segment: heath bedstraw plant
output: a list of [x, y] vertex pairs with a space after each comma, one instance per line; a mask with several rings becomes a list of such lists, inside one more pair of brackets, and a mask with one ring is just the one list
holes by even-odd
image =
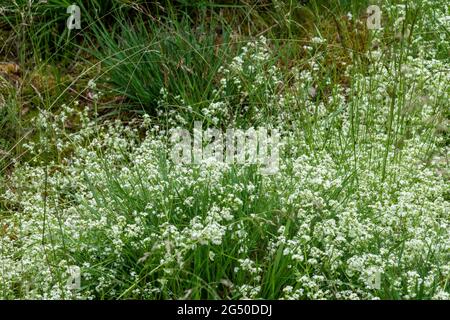
[[[132, 120], [99, 120], [97, 107], [82, 109], [78, 103], [66, 103], [57, 111], [40, 110], [35, 122], [36, 137], [23, 145], [31, 161], [16, 163], [10, 175], [5, 175], [4, 191], [0, 196], [0, 298], [7, 299], [179, 299], [450, 299], [450, 205], [448, 161], [448, 115], [450, 96], [450, 74], [448, 68], [448, 33], [448, 4], [444, 1], [416, 1], [414, 6], [399, 6], [393, 1], [383, 1], [383, 29], [370, 33], [368, 50], [346, 52], [339, 78], [328, 71], [326, 49], [335, 45], [320, 34], [311, 35], [300, 62], [286, 67], [281, 64], [276, 39], [259, 36], [236, 48], [236, 53], [210, 63], [204, 80], [195, 72], [195, 84], [179, 89], [193, 78], [188, 65], [172, 66], [168, 60], [176, 53], [141, 51], [147, 59], [158, 55], [170, 74], [179, 76], [165, 80], [156, 63], [144, 66], [138, 79], [151, 74], [155, 83], [131, 83], [129, 97], [149, 102], [158, 117], [135, 116]], [[202, 120], [206, 128], [276, 128], [280, 130], [279, 168], [273, 175], [264, 175], [258, 162], [228, 163], [210, 157], [194, 163], [173, 162], [171, 158], [170, 133], [178, 127], [192, 127], [195, 120]], [[120, 69], [127, 77], [140, 63], [132, 59], [114, 72], [112, 82], [122, 91], [130, 79], [120, 79]], [[163, 30], [168, 42], [152, 42], [151, 50], [173, 44], [184, 48], [182, 33], [169, 34], [174, 26]], [[117, 61], [125, 62], [126, 51], [117, 51], [119, 43], [97, 30], [108, 48], [118, 53]], [[121, 25], [126, 46], [152, 33], [132, 34], [124, 21]], [[199, 55], [191, 53], [197, 67], [205, 66], [202, 58], [216, 55], [206, 49]], [[401, 15], [405, 16], [400, 37], [393, 25]], [[80, 287], [73, 285], [73, 270], [80, 270]], [[205, 89], [190, 97], [190, 90]], [[88, 84], [94, 95], [95, 81]]]
[[[354, 81], [348, 89], [337, 84], [331, 95], [320, 101], [304, 100], [305, 112], [315, 114], [316, 121], [310, 128], [313, 134], [297, 129], [303, 122], [287, 111], [296, 105], [292, 95], [303, 90], [306, 98], [308, 89], [303, 80], [314, 78], [314, 71], [302, 70], [292, 86], [280, 92], [273, 123], [290, 121], [294, 126], [283, 130], [280, 170], [272, 176], [262, 175], [256, 164], [226, 164], [210, 158], [197, 165], [173, 163], [170, 159], [167, 132], [153, 125], [150, 119], [125, 125], [119, 121], [101, 124], [89, 120], [87, 112], [79, 112], [66, 105], [58, 115], [42, 112], [38, 122], [42, 129], [53, 133], [26, 147], [37, 155], [53, 144], [59, 154], [69, 154], [60, 162], [39, 162], [18, 166], [11, 178], [11, 187], [3, 197], [20, 214], [8, 214], [2, 218], [1, 292], [3, 298], [179, 298], [257, 298], [310, 299], [449, 298], [449, 209], [446, 169], [442, 151], [443, 136], [435, 132], [449, 97], [449, 74], [442, 72], [442, 62], [421, 57], [405, 57], [401, 69], [382, 68], [387, 61], [374, 62], [367, 74], [359, 74], [349, 66]], [[75, 291], [66, 285], [71, 265], [81, 269], [81, 288]], [[79, 117], [80, 130], [71, 134], [65, 127], [67, 120]], [[241, 63], [236, 57], [227, 71], [246, 76]], [[390, 108], [393, 97], [400, 92], [404, 98], [397, 98], [392, 114]], [[256, 54], [254, 65], [267, 58]], [[246, 94], [235, 80], [236, 92]], [[379, 287], [373, 285], [373, 277], [380, 277]], [[223, 95], [223, 103], [231, 106], [230, 101]], [[258, 40], [246, 47], [258, 47]], [[216, 91], [223, 90], [223, 82]]]

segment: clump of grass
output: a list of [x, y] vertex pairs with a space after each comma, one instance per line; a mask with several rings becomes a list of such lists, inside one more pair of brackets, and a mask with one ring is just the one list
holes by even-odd
[[[102, 19], [106, 21], [118, 11], [122, 10], [126, 11], [130, 7], [125, 5], [126, 1], [117, 0], [97, 1], [99, 0], [87, 1], [51, 0], [43, 2], [36, 0], [17, 0], [13, 1], [1, 1], [0, 22], [2, 29], [11, 31], [0, 49], [0, 54], [6, 54], [14, 57], [22, 63], [29, 62], [38, 63], [42, 60], [55, 61], [68, 63], [77, 56], [76, 44], [81, 43], [84, 32], [89, 29], [88, 20], [89, 12], [98, 20]], [[67, 9], [71, 4], [77, 4], [81, 9], [83, 30], [69, 30], [66, 23], [69, 16]], [[91, 24], [96, 21], [89, 21]]]
[[132, 19], [121, 18], [113, 30], [105, 27], [94, 29], [95, 40], [100, 50], [91, 53], [102, 63], [107, 81], [112, 85], [113, 91], [120, 95], [127, 97], [133, 109], [146, 111], [155, 114], [158, 101], [161, 95], [161, 90], [166, 89], [171, 95], [170, 103], [174, 105], [175, 97], [186, 105], [194, 106], [200, 109], [212, 96], [212, 90], [216, 75], [219, 67], [228, 56], [230, 48], [228, 27], [218, 20], [212, 24], [200, 24], [194, 28], [188, 16], [184, 15], [176, 20], [164, 17], [158, 20], [140, 15]]

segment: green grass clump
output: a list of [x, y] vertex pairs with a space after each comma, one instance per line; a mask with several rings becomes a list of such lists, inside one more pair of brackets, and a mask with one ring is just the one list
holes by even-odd
[[194, 106], [200, 109], [212, 96], [212, 89], [219, 66], [228, 58], [230, 47], [228, 26], [218, 21], [213, 24], [200, 24], [195, 29], [191, 27], [192, 23], [188, 16], [182, 16], [179, 21], [166, 18], [156, 21], [150, 17], [139, 17], [132, 19], [120, 19], [113, 30], [104, 27], [95, 29], [95, 40], [100, 50], [91, 52], [103, 65], [106, 81], [112, 85], [113, 91], [128, 98], [132, 109], [137, 110], [143, 110], [156, 115], [157, 103], [161, 95], [161, 90], [166, 89], [171, 95], [169, 103], [174, 104], [177, 99], [187, 105]]

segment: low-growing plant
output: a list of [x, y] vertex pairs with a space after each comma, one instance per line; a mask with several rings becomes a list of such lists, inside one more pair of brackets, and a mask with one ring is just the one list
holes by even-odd
[[[301, 2], [268, 0], [255, 3], [230, 4], [227, 13], [223, 1], [192, 2], [182, 1], [159, 8], [161, 15], [145, 4], [135, 6], [130, 16], [119, 12], [117, 24], [86, 17], [92, 22], [90, 43], [80, 45], [87, 60], [97, 57], [89, 67], [91, 79], [76, 75], [73, 82], [87, 89], [65, 96], [72, 87], [62, 88], [63, 80], [47, 89], [57, 91], [57, 98], [33, 85], [37, 98], [29, 94], [25, 80], [0, 92], [0, 153], [6, 144], [6, 169], [0, 172], [0, 299], [450, 299], [450, 209], [448, 185], [448, 127], [450, 84], [445, 27], [449, 24], [448, 4], [445, 0], [407, 2], [383, 1], [382, 29], [367, 29], [364, 2], [342, 1], [307, 1]], [[207, 156], [196, 163], [180, 163], [173, 160], [173, 132], [192, 132], [193, 122], [201, 120], [204, 129], [276, 128], [280, 133], [278, 169], [269, 174], [250, 158], [230, 164]], [[124, 104], [116, 107], [146, 112], [115, 113], [101, 119], [98, 107], [105, 89]], [[33, 139], [22, 139], [23, 107], [35, 103], [36, 115], [32, 120]], [[239, 12], [242, 25], [230, 23], [229, 12]], [[26, 161], [17, 154], [9, 154], [17, 145], [27, 154]], [[25, 72], [17, 77], [33, 79], [33, 72]], [[80, 271], [74, 283], [73, 269]], [[59, 79], [58, 71], [48, 73]]]

